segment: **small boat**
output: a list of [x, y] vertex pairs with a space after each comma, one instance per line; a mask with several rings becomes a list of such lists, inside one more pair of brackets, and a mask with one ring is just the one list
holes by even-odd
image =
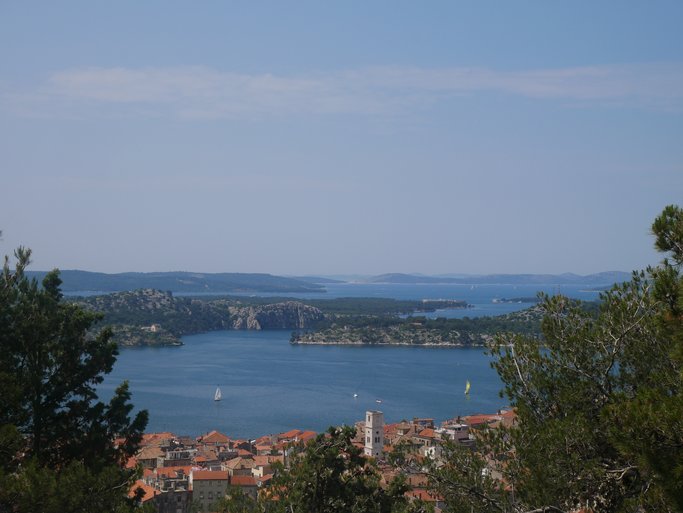
[[471, 385], [470, 384], [469, 380], [467, 380], [466, 383], [465, 391], [465, 395], [469, 395]]
[[381, 399], [377, 399], [375, 402], [378, 404], [381, 404], [382, 402], [382, 400]]
[[357, 392], [356, 394], [355, 392], [353, 395], [354, 398], [357, 398], [358, 396]]
[[214, 401], [220, 401], [222, 398], [222, 393], [219, 386], [218, 388], [217, 386], [214, 396]]

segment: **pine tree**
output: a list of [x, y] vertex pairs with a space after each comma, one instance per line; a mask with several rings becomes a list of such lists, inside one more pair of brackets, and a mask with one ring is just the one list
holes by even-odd
[[448, 511], [570, 512], [582, 509], [596, 513], [657, 511], [663, 513], [683, 510], [683, 280], [680, 273], [683, 260], [683, 209], [670, 205], [653, 224], [657, 249], [670, 253], [671, 261], [665, 260], [661, 266], [634, 274], [632, 280], [602, 295], [598, 314], [591, 313], [564, 296], [544, 297], [543, 339], [501, 334], [493, 348], [494, 365], [504, 384], [504, 392], [517, 411], [517, 426], [482, 433], [476, 453], [470, 453], [449, 442], [442, 466], [431, 468], [432, 485], [448, 500]]
[[142, 411], [130, 419], [132, 408], [127, 382], [122, 384], [107, 404], [97, 400], [96, 387], [111, 370], [116, 359], [117, 349], [107, 329], [94, 336], [89, 331], [101, 317], [62, 300], [58, 270], [48, 273], [40, 286], [35, 280], [30, 280], [23, 274], [30, 261], [30, 251], [20, 247], [15, 253], [16, 265], [12, 270], [6, 257], [0, 280], [0, 424], [0, 511], [22, 512], [123, 511], [132, 506], [126, 495], [135, 471], [124, 470], [123, 465], [136, 451], [147, 422], [147, 411]]

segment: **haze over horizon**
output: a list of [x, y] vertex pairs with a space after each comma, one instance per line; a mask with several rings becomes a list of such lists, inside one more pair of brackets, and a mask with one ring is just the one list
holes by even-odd
[[582, 274], [640, 269], [657, 262], [649, 226], [665, 205], [682, 202], [683, 188], [683, 41], [680, 35], [683, 3], [677, 1], [576, 3], [527, 2], [489, 6], [443, 1], [426, 5], [390, 2], [321, 4], [315, 2], [205, 3], [201, 7], [174, 2], [95, 4], [82, 0], [63, 4], [4, 3], [0, 7], [0, 177], [4, 189], [0, 206], [0, 256], [23, 244], [33, 249], [33, 270], [60, 268], [114, 273], [131, 271], [260, 272], [286, 276], [401, 273], [442, 274]]

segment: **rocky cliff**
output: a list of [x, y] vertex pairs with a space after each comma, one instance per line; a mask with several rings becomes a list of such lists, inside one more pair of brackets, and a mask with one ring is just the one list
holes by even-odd
[[255, 306], [239, 307], [229, 307], [233, 329], [259, 330], [264, 329], [305, 329], [312, 328], [318, 322], [324, 320], [325, 316], [320, 309], [295, 301], [287, 301], [285, 302]]

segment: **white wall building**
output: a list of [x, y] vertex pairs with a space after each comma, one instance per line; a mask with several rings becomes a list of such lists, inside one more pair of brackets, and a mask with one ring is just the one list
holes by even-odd
[[445, 424], [440, 428], [435, 429], [435, 432], [439, 434], [442, 437], [447, 436], [451, 439], [456, 441], [461, 442], [469, 439], [469, 427], [467, 424], [459, 423], [449, 423]]
[[383, 413], [379, 411], [366, 411], [365, 428], [365, 438], [364, 455], [382, 459], [383, 454], [384, 440], [384, 422]]

